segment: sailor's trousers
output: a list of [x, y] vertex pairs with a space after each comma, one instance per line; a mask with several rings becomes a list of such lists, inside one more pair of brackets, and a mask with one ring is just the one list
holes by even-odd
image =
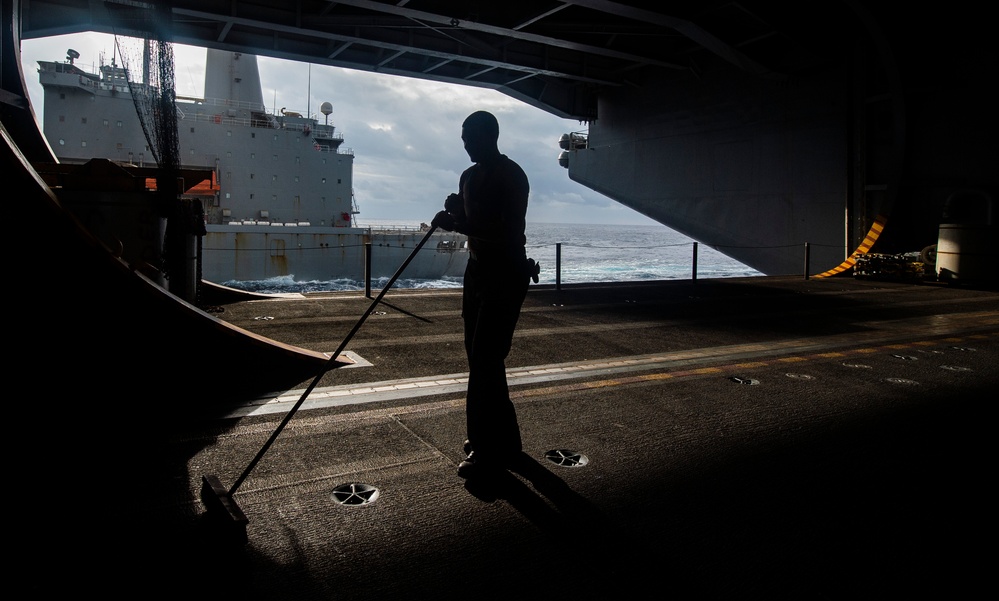
[[464, 344], [468, 361], [469, 373], [466, 402], [467, 436], [477, 457], [486, 458], [509, 456], [522, 450], [521, 436], [516, 414], [508, 389], [505, 360], [511, 349], [513, 336], [530, 281], [520, 261], [491, 261], [469, 258], [464, 276], [462, 314], [464, 322]]

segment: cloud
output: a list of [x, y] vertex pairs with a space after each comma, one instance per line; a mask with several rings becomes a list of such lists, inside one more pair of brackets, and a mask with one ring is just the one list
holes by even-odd
[[[523, 166], [531, 182], [530, 221], [560, 223], [656, 224], [655, 222], [569, 179], [567, 171], [557, 163], [559, 135], [581, 129], [577, 121], [558, 118], [493, 90], [383, 74], [258, 57], [263, 98], [270, 111], [284, 108], [326, 119], [318, 110], [324, 100], [333, 103], [333, 113], [328, 117], [345, 138], [344, 147], [354, 150], [354, 189], [362, 224], [365, 219], [428, 221], [441, 206], [445, 197], [456, 189], [459, 173], [470, 165], [460, 139], [460, 123], [474, 110], [490, 110], [500, 121], [500, 149]], [[41, 119], [42, 90], [36, 74], [38, 60], [62, 60], [68, 47], [81, 53], [76, 65], [88, 70], [112, 59], [113, 37], [99, 34], [77, 34], [22, 42], [22, 65], [35, 113]], [[198, 97], [203, 94], [205, 49], [175, 45], [177, 95]]]

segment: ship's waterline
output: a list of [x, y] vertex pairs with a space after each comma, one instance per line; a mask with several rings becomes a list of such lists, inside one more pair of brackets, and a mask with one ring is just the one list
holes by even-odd
[[[331, 233], [328, 228], [301, 226], [239, 226], [221, 227], [208, 225], [204, 239], [202, 277], [212, 282], [253, 281], [286, 278], [299, 282], [342, 280], [362, 281], [366, 278], [390, 278], [414, 252], [428, 234], [428, 230], [374, 230], [370, 228], [339, 228]], [[405, 270], [407, 278], [428, 279], [462, 275], [467, 258], [463, 235], [436, 230], [414, 256]]]
[[[715, 250], [669, 228], [657, 225], [616, 225], [541, 223], [529, 221], [527, 225], [527, 252], [540, 263], [539, 285], [625, 282], [746, 277], [763, 276], [760, 272]], [[360, 279], [345, 278], [308, 280], [288, 277], [275, 277], [262, 280], [223, 282], [228, 286], [249, 291], [270, 294], [363, 290], [367, 285], [374, 289], [383, 288], [389, 277], [372, 277], [370, 282]], [[399, 289], [414, 289], [427, 288], [442, 289], [461, 288], [462, 275], [422, 278], [407, 268], [392, 287]], [[377, 227], [391, 227], [388, 221], [378, 221]], [[417, 228], [417, 223], [399, 226]]]

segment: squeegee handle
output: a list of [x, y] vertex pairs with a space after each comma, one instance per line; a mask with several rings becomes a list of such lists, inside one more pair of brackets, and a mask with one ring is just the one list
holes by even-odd
[[408, 266], [436, 230], [436, 226], [431, 226], [425, 235], [375, 298], [341, 343], [337, 349], [330, 357], [326, 365], [315, 377], [307, 388], [286, 415], [280, 424], [241, 475], [228, 490], [228, 495], [231, 497], [260, 460], [321, 379], [330, 369], [347, 345], [379, 303], [383, 297]]

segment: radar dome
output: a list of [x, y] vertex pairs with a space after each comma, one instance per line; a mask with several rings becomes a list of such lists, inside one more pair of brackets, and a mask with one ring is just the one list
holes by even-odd
[[331, 103], [327, 101], [321, 104], [320, 110], [323, 114], [327, 116], [331, 114], [333, 109]]

